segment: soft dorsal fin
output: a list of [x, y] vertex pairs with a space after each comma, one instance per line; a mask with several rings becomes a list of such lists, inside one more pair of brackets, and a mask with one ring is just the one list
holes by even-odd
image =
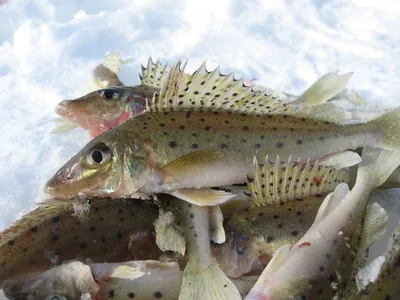
[[219, 67], [211, 72], [207, 71], [204, 63], [191, 75], [183, 73], [187, 62], [185, 62], [181, 70], [182, 61], [180, 60], [174, 64], [165, 82], [162, 86], [160, 93], [155, 93], [149, 107], [149, 111], [189, 110], [209, 110], [232, 111], [248, 114], [271, 114], [275, 115], [279, 114], [283, 114], [315, 119], [338, 123], [345, 123], [351, 116], [332, 103], [326, 103], [316, 106], [308, 106], [303, 103], [297, 104], [287, 102], [288, 98], [285, 94], [275, 92], [269, 89], [258, 89], [246, 84], [243, 78], [235, 80], [233, 72], [225, 76], [220, 73]]
[[348, 182], [349, 178], [349, 174], [348, 169], [337, 169], [332, 166], [319, 165], [318, 161], [313, 163], [308, 162], [304, 164], [297, 162], [291, 162], [289, 157], [288, 162], [281, 162], [278, 156], [275, 162], [270, 162], [267, 155], [264, 164], [259, 164], [256, 157], [253, 162], [254, 170], [254, 178], [247, 178], [249, 190], [252, 194], [252, 206], [263, 206], [269, 204], [274, 204], [290, 200], [326, 193], [334, 190], [337, 185], [343, 182]]
[[171, 67], [170, 67], [168, 63], [167, 65], [163, 66], [162, 65], [158, 59], [155, 64], [151, 58], [149, 58], [148, 61], [147, 67], [141, 66], [142, 71], [139, 75], [142, 84], [151, 87], [155, 89], [160, 90], [163, 85], [164, 85]]
[[348, 73], [343, 75], [339, 75], [336, 73], [327, 73], [322, 76], [316, 81], [296, 100], [292, 103], [303, 103], [306, 105], [318, 105], [326, 102], [333, 97], [343, 90], [349, 81], [353, 73]]

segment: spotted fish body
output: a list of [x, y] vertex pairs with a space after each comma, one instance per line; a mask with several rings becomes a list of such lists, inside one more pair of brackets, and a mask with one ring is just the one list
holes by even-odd
[[[5, 290], [6, 296], [15, 299], [51, 299], [51, 296], [56, 296], [61, 300], [82, 299], [86, 296], [94, 300], [118, 299], [123, 300], [137, 299], [142, 300], [153, 299], [176, 300], [179, 296], [179, 292], [183, 274], [176, 263], [164, 263], [157, 261], [148, 260], [146, 261], [130, 261], [122, 263], [99, 263], [86, 265], [79, 262], [69, 262], [64, 265], [55, 267], [41, 274], [34, 275], [22, 280], [8, 284]], [[247, 294], [258, 277], [252, 276], [244, 276], [233, 281], [243, 297]]]
[[82, 212], [80, 217], [73, 214], [86, 206], [87, 200], [76, 200], [72, 202], [68, 200], [59, 199], [42, 202], [37, 209], [26, 215], [12, 226], [1, 233], [0, 248], [0, 285], [5, 280], [19, 277], [48, 269], [53, 265], [59, 264], [66, 260], [82, 258], [89, 258], [95, 262], [130, 260], [134, 257], [128, 249], [128, 244], [132, 236], [151, 230], [157, 215], [157, 209], [148, 202], [116, 199], [115, 203], [105, 199], [94, 199], [90, 201], [90, 207], [88, 212]]
[[321, 196], [313, 196], [283, 203], [247, 209], [241, 213], [236, 214], [226, 221], [224, 226], [226, 233], [226, 242], [220, 245], [214, 244], [212, 248], [213, 254], [222, 270], [230, 277], [234, 278], [241, 276], [250, 272], [260, 274], [275, 252], [282, 245], [296, 243], [306, 232], [312, 224], [323, 199]]
[[313, 224], [300, 240], [292, 246], [288, 244], [278, 249], [250, 293], [245, 297], [249, 299], [329, 299], [345, 297], [345, 299], [354, 294], [355, 273], [366, 261], [365, 252], [378, 239], [382, 238], [386, 229], [387, 215], [385, 211], [379, 204], [375, 203], [367, 208], [369, 196], [372, 190], [384, 182], [400, 163], [400, 155], [394, 152], [366, 147], [364, 151], [358, 174], [357, 182], [350, 193], [347, 184], [340, 184], [335, 191], [326, 197], [319, 210]]

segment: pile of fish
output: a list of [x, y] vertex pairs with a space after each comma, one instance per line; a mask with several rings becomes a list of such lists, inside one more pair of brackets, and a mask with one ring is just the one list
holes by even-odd
[[[149, 59], [147, 67], [142, 67], [139, 86], [125, 86], [117, 76], [123, 60], [113, 52], [92, 73], [99, 89], [77, 99], [62, 101], [55, 109], [65, 120], [56, 131], [62, 131], [77, 126], [87, 130], [93, 139], [58, 170], [44, 188], [50, 196], [0, 235], [0, 285], [9, 299], [67, 300], [76, 299], [303, 299], [400, 299], [400, 287], [396, 284], [400, 277], [399, 226], [390, 241], [384, 255], [367, 264], [369, 247], [384, 236], [388, 215], [380, 205], [369, 201], [372, 190], [400, 187], [400, 108], [372, 112], [363, 108], [364, 100], [355, 92], [344, 92], [352, 74], [328, 73], [320, 78], [299, 97], [236, 79], [233, 74], [221, 75], [219, 68], [208, 72], [204, 63], [192, 74], [184, 72], [186, 64], [180, 60], [169, 66]], [[336, 102], [343, 99], [355, 105], [349, 110], [339, 107]]]

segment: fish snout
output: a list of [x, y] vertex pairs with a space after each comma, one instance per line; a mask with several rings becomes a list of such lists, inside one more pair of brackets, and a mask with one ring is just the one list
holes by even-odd
[[63, 100], [56, 106], [55, 111], [58, 114], [62, 116], [66, 116], [69, 115], [70, 112], [69, 103], [71, 100]]

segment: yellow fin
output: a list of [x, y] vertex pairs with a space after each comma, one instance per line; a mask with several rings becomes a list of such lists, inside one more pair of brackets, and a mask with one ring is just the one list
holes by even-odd
[[120, 55], [116, 52], [112, 52], [108, 54], [107, 54], [103, 62], [103, 65], [115, 74], [118, 74], [121, 64], [121, 60]]
[[186, 267], [183, 274], [183, 279], [180, 293], [179, 300], [227, 300], [225, 299], [233, 300], [237, 299], [238, 300], [242, 299], [238, 289], [219, 267], [217, 264], [213, 264], [206, 268], [200, 270], [193, 266], [190, 261]]
[[158, 59], [156, 63], [152, 62], [154, 61], [150, 58], [149, 57], [147, 67], [142, 66], [142, 71], [139, 75], [142, 84], [151, 87], [155, 89], [160, 90], [161, 88], [165, 83], [169, 72], [171, 68], [168, 64], [164, 66], [163, 67]]
[[226, 239], [225, 232], [223, 225], [223, 222], [224, 218], [222, 214], [222, 212], [219, 206], [212, 206], [214, 207], [210, 207], [210, 232], [211, 230], [210, 239], [213, 241], [218, 244], [220, 244], [224, 243]]
[[306, 197], [314, 195], [323, 194], [334, 190], [337, 185], [342, 182], [347, 182], [349, 179], [349, 173], [347, 169], [337, 169], [331, 166], [327, 166], [319, 165], [318, 161], [312, 164], [309, 161], [303, 165], [297, 162], [291, 162], [290, 159], [285, 163], [280, 161], [278, 156], [275, 163], [270, 162], [267, 155], [264, 164], [258, 164], [256, 157], [253, 162], [254, 170], [254, 179], [247, 177], [248, 186], [252, 195], [251, 206], [263, 206], [269, 204], [274, 204], [298, 198]]
[[53, 134], [64, 133], [69, 131], [73, 129], [79, 127], [76, 124], [66, 120], [67, 119], [61, 118], [57, 118], [53, 120], [57, 123], [57, 124], [53, 130], [51, 131]]
[[368, 249], [378, 240], [382, 239], [386, 231], [386, 227], [388, 219], [388, 216], [384, 208], [377, 203], [373, 203], [372, 205], [368, 206], [363, 227], [361, 237], [360, 245], [353, 263], [351, 276], [345, 290], [345, 295], [349, 296], [357, 293], [358, 289], [356, 282], [352, 279], [357, 278], [357, 273], [360, 269], [365, 267], [368, 257]]
[[131, 280], [142, 277], [142, 276], [146, 275], [146, 272], [141, 271], [140, 268], [135, 268], [125, 265], [121, 265], [114, 269], [113, 269], [112, 273], [109, 276], [112, 278], [129, 279]]
[[318, 105], [326, 102], [333, 97], [343, 90], [349, 81], [353, 73], [348, 73], [343, 75], [339, 75], [336, 73], [327, 73], [322, 76], [316, 81], [296, 100], [291, 103], [301, 103], [307, 105]]
[[180, 189], [169, 193], [178, 198], [186, 201], [192, 204], [200, 206], [213, 206], [221, 204], [227, 201], [236, 195], [223, 191], [208, 189]]
[[221, 151], [209, 150], [200, 150], [184, 155], [160, 168], [160, 170], [163, 174], [165, 176], [164, 183], [180, 182], [186, 179], [191, 178], [203, 173], [207, 167], [212, 166], [224, 155]]
[[175, 223], [175, 219], [174, 215], [170, 212], [165, 213], [160, 210], [159, 218], [155, 221], [156, 241], [157, 246], [163, 251], [167, 251], [169, 250], [177, 252], [182, 255], [185, 255], [186, 247], [186, 242], [179, 228]]
[[301, 103], [298, 105], [288, 102], [288, 95], [276, 92], [270, 89], [261, 89], [246, 85], [243, 79], [235, 79], [233, 73], [226, 75], [222, 75], [217, 67], [213, 72], [207, 71], [204, 63], [191, 75], [185, 74], [184, 71], [186, 61], [181, 70], [182, 61], [180, 59], [172, 68], [167, 77], [166, 82], [162, 87], [159, 93], [155, 93], [149, 107], [149, 111], [192, 110], [211, 110], [234, 111], [241, 113], [261, 115], [259, 114], [285, 114], [300, 117], [306, 117], [338, 123], [344, 123], [350, 118], [350, 114], [342, 110], [338, 107], [332, 104], [327, 103], [317, 106], [305, 106]]

